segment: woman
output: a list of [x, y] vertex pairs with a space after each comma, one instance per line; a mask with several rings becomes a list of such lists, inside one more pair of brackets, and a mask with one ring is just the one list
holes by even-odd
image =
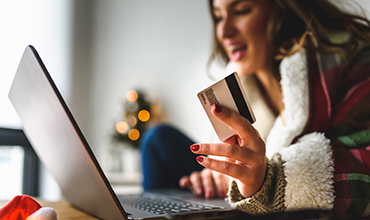
[[[370, 29], [369, 20], [343, 12], [326, 0], [313, 0], [309, 1], [293, 0], [214, 0], [210, 2], [215, 29], [216, 44], [213, 59], [219, 54], [226, 61], [234, 64], [238, 73], [248, 81], [247, 89], [256, 88], [250, 97], [260, 94], [263, 101], [262, 107], [273, 116], [273, 123], [264, 117], [257, 117], [257, 121], [262, 121], [261, 129], [253, 127], [247, 120], [234, 112], [220, 105], [213, 105], [211, 110], [214, 115], [236, 130], [238, 134], [221, 143], [201, 143], [191, 145], [190, 149], [195, 154], [222, 156], [227, 160], [220, 160], [199, 155], [196, 159], [203, 169], [191, 164], [185, 157], [186, 153], [176, 154], [177, 148], [169, 147], [162, 151], [163, 158], [157, 164], [169, 164], [157, 169], [167, 170], [164, 179], [175, 173], [181, 187], [188, 188], [197, 194], [201, 194], [207, 197], [224, 196], [228, 189], [228, 199], [232, 205], [250, 214], [257, 215], [287, 210], [307, 208], [334, 209], [338, 217], [370, 216], [370, 56]], [[165, 139], [168, 129], [177, 134], [170, 137], [185, 137], [169, 127], [155, 129], [145, 137], [142, 143], [145, 181], [150, 183], [148, 159], [155, 156], [152, 152], [155, 147], [152, 140]], [[266, 139], [258, 132], [268, 127], [272, 124]], [[177, 161], [178, 155], [185, 161], [171, 166], [172, 160]], [[157, 144], [170, 146], [180, 141]], [[191, 140], [185, 138], [183, 145], [192, 144]], [[260, 112], [254, 108], [252, 99], [252, 107], [255, 113]], [[229, 177], [233, 178], [229, 185]]]

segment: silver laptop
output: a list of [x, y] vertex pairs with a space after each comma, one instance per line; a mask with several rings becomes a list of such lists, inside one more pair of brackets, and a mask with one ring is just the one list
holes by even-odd
[[[22, 121], [24, 131], [41, 161], [58, 183], [65, 198], [75, 207], [91, 215], [107, 220], [130, 219], [208, 219], [224, 218], [229, 219], [241, 213], [232, 208], [223, 200], [207, 200], [194, 196], [190, 193], [179, 192], [175, 190], [161, 191], [150, 193], [143, 193], [139, 195], [116, 195], [76, 122], [42, 61], [34, 47], [28, 45], [23, 55], [9, 93], [9, 97]], [[173, 206], [167, 207], [168, 203]]]

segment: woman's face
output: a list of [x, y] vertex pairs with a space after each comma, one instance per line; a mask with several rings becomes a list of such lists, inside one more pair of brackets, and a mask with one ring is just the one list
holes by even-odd
[[271, 7], [268, 0], [213, 0], [213, 13], [216, 20], [216, 33], [217, 39], [227, 54], [230, 60], [236, 65], [239, 75], [247, 75], [256, 73], [259, 71], [268, 71], [268, 59], [269, 44], [267, 41], [267, 24], [271, 11]]

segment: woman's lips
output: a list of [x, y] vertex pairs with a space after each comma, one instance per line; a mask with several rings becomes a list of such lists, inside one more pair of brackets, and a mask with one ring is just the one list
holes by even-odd
[[226, 47], [229, 52], [229, 59], [234, 62], [239, 60], [242, 59], [242, 58], [246, 52], [247, 47], [245, 46], [247, 45], [230, 45]]

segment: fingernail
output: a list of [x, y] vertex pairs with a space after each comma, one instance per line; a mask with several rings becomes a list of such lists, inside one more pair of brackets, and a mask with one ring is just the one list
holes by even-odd
[[203, 194], [202, 193], [202, 188], [197, 188], [196, 193], [199, 195]]
[[224, 191], [220, 191], [219, 194], [220, 197], [222, 198], [226, 197], [226, 193]]
[[200, 163], [202, 163], [204, 160], [205, 159], [201, 156], [199, 156], [195, 159]]
[[215, 112], [217, 113], [221, 113], [222, 111], [222, 107], [220, 105], [216, 104], [215, 105]]
[[200, 147], [200, 145], [199, 144], [195, 144], [193, 145], [189, 148], [193, 151], [198, 151]]
[[212, 193], [210, 192], [206, 192], [205, 196], [207, 199], [212, 198]]

